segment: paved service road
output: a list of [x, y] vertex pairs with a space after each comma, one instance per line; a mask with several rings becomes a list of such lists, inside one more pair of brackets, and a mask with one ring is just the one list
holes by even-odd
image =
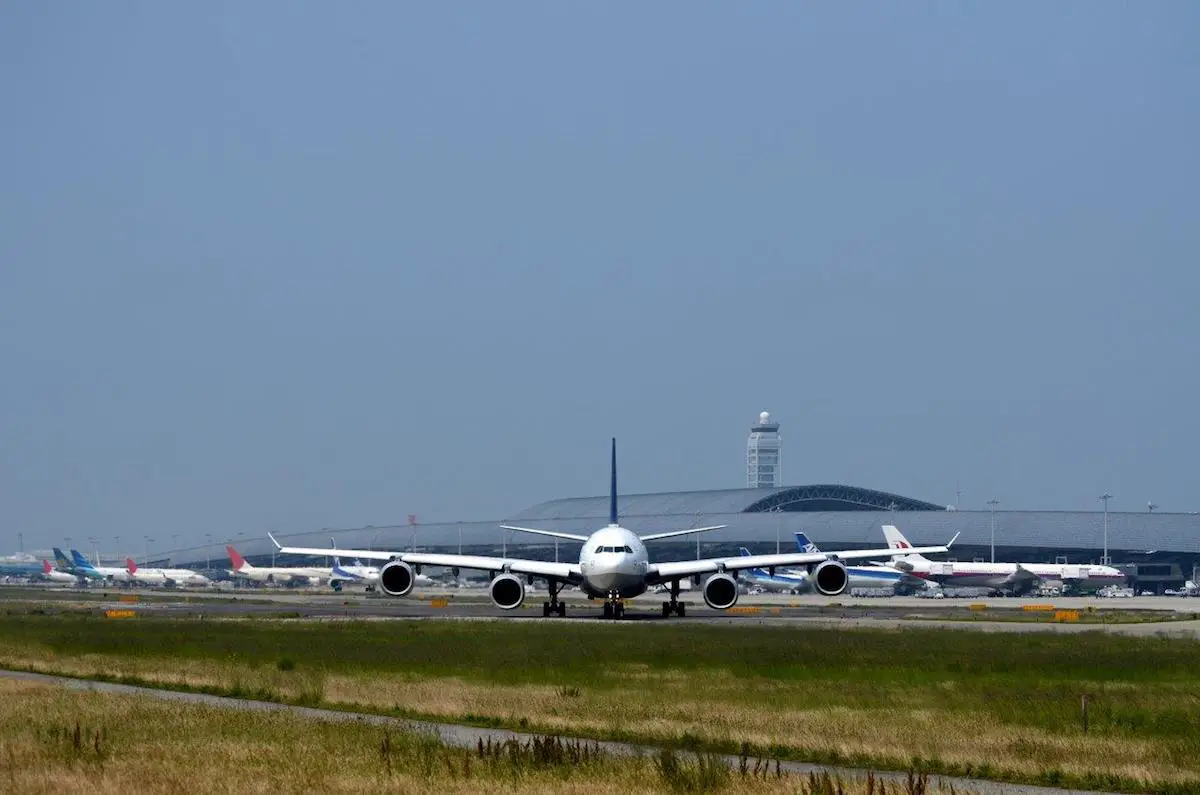
[[[64, 686], [77, 690], [141, 696], [234, 709], [276, 711], [284, 711], [311, 719], [336, 722], [356, 722], [391, 727], [397, 730], [437, 734], [445, 744], [457, 747], [474, 747], [479, 740], [501, 742], [513, 738], [524, 741], [535, 736], [527, 733], [478, 728], [453, 724], [412, 721], [376, 715], [301, 707], [273, 703], [124, 685], [22, 672], [0, 670], [0, 677]], [[930, 775], [930, 784], [934, 787], [964, 789], [980, 795], [1066, 795], [1085, 791], [1035, 786], [1007, 784], [978, 779]], [[831, 776], [847, 778], [865, 778], [868, 770], [791, 762], [781, 762], [781, 768], [799, 774], [829, 772]], [[596, 744], [613, 755], [629, 755], [653, 753], [657, 748], [621, 743], [601, 741]], [[907, 778], [905, 773], [875, 771], [876, 778], [900, 784]], [[736, 767], [739, 757], [726, 755], [725, 760]]]

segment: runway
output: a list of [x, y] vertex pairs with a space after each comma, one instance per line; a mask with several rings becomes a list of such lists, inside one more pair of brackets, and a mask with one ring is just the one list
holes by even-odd
[[1102, 632], [1135, 635], [1167, 634], [1200, 637], [1200, 600], [1165, 597], [1110, 599], [1099, 597], [951, 599], [795, 596], [762, 594], [743, 596], [735, 607], [725, 611], [709, 609], [697, 593], [681, 594], [687, 610], [686, 617], [661, 617], [662, 595], [650, 594], [628, 601], [624, 618], [616, 622], [602, 617], [601, 604], [569, 592], [563, 595], [568, 617], [543, 618], [541, 608], [545, 593], [531, 592], [521, 608], [507, 611], [495, 607], [482, 589], [424, 589], [400, 600], [365, 592], [293, 592], [269, 590], [171, 592], [140, 590], [135, 592], [16, 589], [0, 589], [0, 599], [87, 610], [102, 616], [113, 610], [148, 616], [210, 618], [274, 618], [300, 620], [372, 619], [589, 621], [648, 626], [664, 622], [694, 624], [727, 624], [892, 629], [903, 626], [1002, 632]]

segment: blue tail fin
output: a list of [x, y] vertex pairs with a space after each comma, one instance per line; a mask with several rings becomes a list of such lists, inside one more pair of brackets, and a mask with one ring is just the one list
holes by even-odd
[[797, 548], [800, 553], [816, 553], [820, 551], [808, 538], [805, 533], [801, 531], [796, 531], [794, 535], [796, 539]]
[[611, 476], [610, 499], [610, 525], [618, 525], [617, 473], [616, 452], [616, 443], [615, 438], [612, 438], [611, 459]]
[[[767, 570], [760, 567], [750, 569], [751, 574], [761, 577], [770, 577], [771, 575]], [[745, 547], [739, 547], [741, 556], [746, 557], [752, 556], [749, 550]]]
[[91, 568], [92, 564], [77, 550], [74, 549], [70, 550], [75, 565], [84, 568]]

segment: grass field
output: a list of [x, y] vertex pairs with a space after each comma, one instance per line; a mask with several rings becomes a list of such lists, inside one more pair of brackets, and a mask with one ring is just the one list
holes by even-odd
[[164, 703], [144, 697], [70, 692], [52, 685], [0, 680], [0, 790], [27, 793], [173, 793], [191, 791], [254, 793], [299, 792], [492, 792], [609, 794], [636, 792], [701, 792], [756, 793], [778, 791], [819, 795], [920, 795], [927, 791], [921, 778], [902, 785], [855, 779], [845, 781], [790, 774], [760, 760], [747, 760], [745, 768], [711, 758], [669, 753], [643, 757], [610, 757], [591, 744], [546, 736], [531, 742], [481, 745], [473, 749], [448, 748], [433, 737], [353, 724], [329, 724], [278, 713], [236, 711], [205, 706]]
[[[746, 744], [759, 756], [904, 769], [915, 763], [928, 770], [1018, 781], [1152, 792], [1200, 791], [1200, 683], [1194, 673], [1200, 643], [1182, 639], [1121, 637], [1096, 633], [1073, 635], [967, 633], [941, 629], [847, 630], [725, 625], [604, 624], [586, 625], [549, 622], [176, 620], [7, 615], [0, 618], [0, 666], [173, 686], [222, 693], [487, 725], [734, 752]], [[1086, 728], [1081, 705], [1087, 697]]]

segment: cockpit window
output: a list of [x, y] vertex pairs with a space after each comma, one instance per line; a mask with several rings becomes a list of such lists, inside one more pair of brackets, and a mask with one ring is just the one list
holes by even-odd
[[605, 547], [601, 546], [597, 546], [595, 550], [595, 553], [601, 553], [605, 551]]
[[625, 547], [624, 545], [623, 551], [627, 553], [632, 553], [633, 551], [630, 546], [626, 545]]

